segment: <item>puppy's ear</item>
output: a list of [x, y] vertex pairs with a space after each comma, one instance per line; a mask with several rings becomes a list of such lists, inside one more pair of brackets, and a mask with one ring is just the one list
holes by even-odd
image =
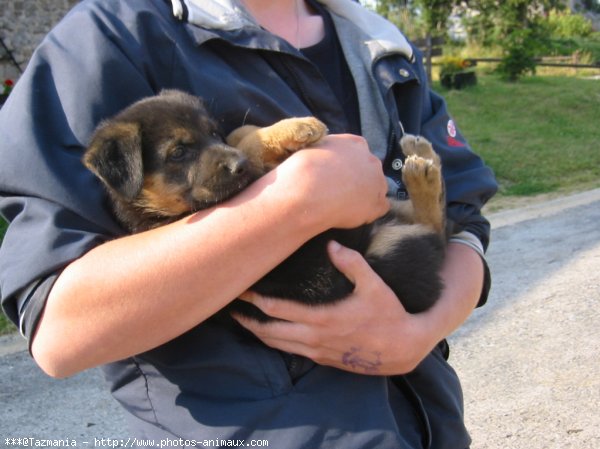
[[131, 199], [137, 196], [143, 185], [143, 170], [141, 136], [141, 129], [137, 123], [119, 122], [107, 122], [97, 130], [83, 158], [84, 165], [103, 181], [108, 187], [126, 198]]

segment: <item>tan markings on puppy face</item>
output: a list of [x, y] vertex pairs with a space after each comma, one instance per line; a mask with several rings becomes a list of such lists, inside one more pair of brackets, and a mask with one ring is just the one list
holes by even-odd
[[184, 198], [185, 191], [182, 186], [173, 184], [166, 181], [162, 173], [158, 173], [146, 176], [141, 193], [135, 202], [137, 206], [149, 212], [165, 216], [177, 216], [190, 211], [191, 207]]
[[154, 142], [152, 151], [154, 152], [153, 163], [157, 167], [161, 167], [172, 159], [175, 161], [181, 151], [193, 147], [196, 142], [195, 136], [193, 135], [192, 131], [181, 127], [174, 127], [167, 131], [168, 135], [159, 136]]
[[189, 145], [194, 143], [195, 139], [192, 131], [184, 127], [177, 127], [172, 129], [168, 141], [167, 139], [168, 144], [167, 155], [169, 155], [178, 144]]
[[373, 227], [372, 238], [365, 256], [384, 257], [389, 251], [393, 249], [396, 243], [407, 238], [423, 236], [432, 233], [432, 228], [420, 224], [404, 225], [399, 225], [396, 223], [385, 223], [384, 225]]

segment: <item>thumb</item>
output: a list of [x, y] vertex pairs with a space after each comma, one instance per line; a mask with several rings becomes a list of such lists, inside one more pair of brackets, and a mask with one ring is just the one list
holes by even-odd
[[356, 286], [362, 285], [364, 280], [375, 274], [362, 255], [357, 251], [343, 246], [335, 241], [330, 241], [327, 248], [330, 259], [335, 267], [351, 281]]
[[406, 312], [401, 302], [397, 296], [373, 268], [368, 263], [366, 259], [359, 252], [341, 245], [338, 242], [332, 241], [328, 245], [328, 251], [330, 259], [334, 266], [354, 284], [354, 293], [363, 298], [368, 298], [371, 304], [375, 303], [382, 307], [393, 304]]

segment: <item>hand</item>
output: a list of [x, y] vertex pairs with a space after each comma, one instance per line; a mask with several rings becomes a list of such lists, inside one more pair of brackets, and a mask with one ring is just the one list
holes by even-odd
[[317, 363], [363, 374], [384, 375], [400, 374], [412, 371], [438, 341], [426, 332], [427, 327], [422, 324], [423, 316], [407, 314], [396, 296], [371, 268], [359, 253], [331, 241], [328, 249], [331, 259], [335, 266], [357, 286], [350, 296], [336, 304], [318, 307], [311, 307], [291, 301], [264, 297], [251, 292], [245, 293], [241, 298], [252, 303], [268, 315], [283, 321], [261, 323], [239, 316], [235, 316], [241, 325], [253, 333], [267, 345], [280, 350], [308, 357]]
[[387, 183], [383, 173], [381, 161], [372, 154], [365, 139], [359, 136], [346, 134], [327, 136], [314, 145], [294, 154], [278, 167], [277, 171], [287, 178], [291, 184], [285, 195], [301, 195], [305, 210], [318, 219], [321, 224], [326, 226], [323, 230], [331, 228], [353, 228], [372, 221], [386, 213], [389, 208], [389, 202], [386, 197], [387, 191]]

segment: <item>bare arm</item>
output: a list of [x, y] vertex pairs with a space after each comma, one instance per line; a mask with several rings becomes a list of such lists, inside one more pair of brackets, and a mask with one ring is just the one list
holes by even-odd
[[168, 341], [193, 327], [227, 304], [311, 237], [332, 226], [351, 227], [373, 219], [387, 211], [386, 186], [379, 161], [371, 156], [363, 139], [352, 136], [330, 136], [316, 149], [304, 150], [258, 181], [232, 200], [218, 207], [200, 212], [188, 218], [161, 228], [108, 242], [94, 249], [69, 265], [58, 278], [50, 293], [45, 310], [32, 344], [32, 352], [39, 365], [49, 374], [60, 377], [148, 350]]
[[251, 301], [269, 315], [289, 321], [261, 324], [237, 317], [243, 325], [253, 332], [265, 343], [279, 349], [309, 357], [318, 363], [361, 373], [390, 375], [411, 372], [434, 347], [440, 341], [461, 325], [474, 309], [480, 296], [483, 282], [483, 263], [480, 257], [471, 247], [458, 243], [450, 243], [442, 273], [445, 284], [445, 288], [439, 301], [429, 310], [420, 314], [411, 315], [406, 312], [394, 294], [372, 270], [359, 253], [344, 247], [330, 246], [330, 255], [334, 263], [356, 286], [355, 291], [345, 300], [335, 305], [313, 308], [293, 302], [267, 298], [249, 292], [244, 294], [244, 298]]

